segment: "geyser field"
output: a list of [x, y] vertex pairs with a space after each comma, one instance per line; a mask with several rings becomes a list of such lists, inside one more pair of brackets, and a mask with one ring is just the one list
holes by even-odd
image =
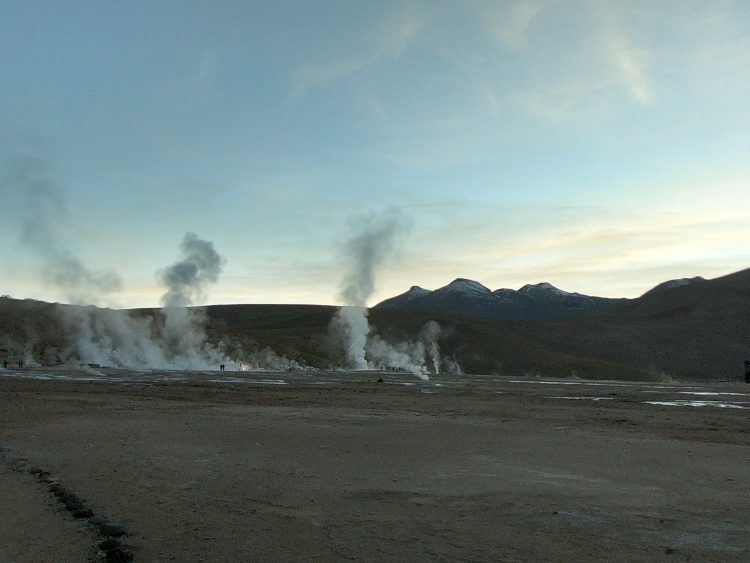
[[[0, 421], [4, 448], [18, 453], [83, 497], [95, 513], [119, 521], [128, 531], [122, 539], [140, 561], [373, 560], [571, 561], [746, 560], [748, 549], [750, 391], [743, 385], [674, 384], [436, 374], [427, 383], [409, 374], [377, 371], [337, 372], [239, 372], [88, 370], [61, 367], [0, 370]], [[69, 516], [34, 477], [0, 466], [0, 559], [7, 561], [83, 561], [93, 552], [87, 528]]]
[[354, 219], [341, 247], [342, 274], [336, 305], [224, 305], [203, 307], [226, 262], [210, 242], [189, 231], [182, 239], [176, 260], [155, 273], [163, 292], [159, 308], [122, 310], [110, 298], [122, 285], [116, 272], [88, 269], [66, 245], [65, 203], [35, 165], [19, 169], [12, 186], [25, 200], [21, 245], [39, 261], [40, 275], [69, 305], [0, 297], [0, 398], [0, 561], [225, 561], [532, 561], [747, 560], [750, 493], [750, 388], [736, 382], [748, 326], [746, 289], [750, 271], [668, 291], [656, 291], [599, 313], [524, 322], [445, 312], [368, 309], [376, 284], [411, 223], [395, 209]]

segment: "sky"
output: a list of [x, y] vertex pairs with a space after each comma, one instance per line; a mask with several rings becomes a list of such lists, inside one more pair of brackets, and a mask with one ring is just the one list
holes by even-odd
[[[391, 257], [379, 268], [370, 305], [418, 285], [433, 290], [460, 276], [496, 289], [546, 281], [564, 290], [609, 297], [636, 297], [664, 280], [701, 275], [712, 279], [750, 266], [750, 1], [684, 0], [330, 1], [85, 1], [0, 0], [0, 295], [68, 302], [71, 292], [43, 274], [48, 255], [38, 244], [41, 239], [92, 272], [120, 277], [120, 284], [76, 299], [109, 306], [157, 306], [164, 291], [159, 273], [180, 259], [179, 244], [189, 231], [212, 243], [225, 261], [220, 279], [203, 297], [206, 303], [340, 303], [347, 237], [369, 216], [397, 213], [408, 222]], [[43, 210], [33, 197], [46, 193]]]

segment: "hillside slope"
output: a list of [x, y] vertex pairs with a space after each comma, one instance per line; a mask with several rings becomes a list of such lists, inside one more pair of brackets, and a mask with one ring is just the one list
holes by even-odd
[[662, 284], [639, 298], [625, 302], [608, 312], [572, 320], [563, 319], [518, 327], [526, 336], [553, 348], [570, 354], [621, 362], [646, 371], [662, 372], [679, 377], [694, 378], [740, 376], [744, 359], [750, 359], [750, 269], [712, 280], [698, 280], [694, 283], [671, 285]]
[[[637, 299], [622, 301], [605, 310], [569, 318], [538, 320], [498, 320], [439, 312], [425, 312], [380, 308], [371, 309], [370, 320], [373, 330], [392, 343], [416, 340], [421, 327], [429, 320], [437, 320], [444, 329], [440, 344], [443, 355], [456, 359], [467, 372], [514, 374], [537, 373], [542, 375], [632, 379], [670, 377], [681, 378], [727, 378], [741, 375], [743, 361], [750, 357], [750, 269], [717, 279], [683, 284], [663, 284]], [[210, 343], [221, 342], [238, 357], [268, 348], [301, 364], [327, 369], [342, 364], [341, 349], [326, 330], [336, 309], [330, 306], [298, 305], [222, 305], [202, 308], [206, 318], [206, 330]], [[73, 344], [68, 339], [71, 329], [61, 318], [73, 310], [95, 316], [107, 315], [106, 310], [0, 297], [0, 357], [14, 362], [27, 356], [38, 362], [52, 364], [76, 359]], [[134, 317], [158, 316], [158, 310], [140, 309], [127, 312]]]

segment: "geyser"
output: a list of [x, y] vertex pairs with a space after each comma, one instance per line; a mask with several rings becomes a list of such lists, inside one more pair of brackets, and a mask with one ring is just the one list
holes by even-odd
[[336, 337], [344, 354], [346, 368], [358, 370], [371, 369], [398, 369], [410, 372], [425, 380], [429, 378], [430, 371], [437, 374], [441, 369], [440, 349], [438, 342], [442, 332], [439, 324], [435, 321], [430, 321], [423, 326], [416, 342], [403, 341], [393, 345], [372, 331], [368, 319], [367, 301], [375, 290], [376, 275], [394, 253], [400, 238], [408, 229], [408, 224], [397, 209], [390, 209], [378, 215], [374, 214], [359, 218], [352, 223], [352, 230], [344, 246], [345, 275], [339, 295], [346, 305], [336, 311], [329, 327], [330, 332]]
[[339, 309], [332, 320], [331, 331], [338, 336], [342, 345], [348, 367], [358, 370], [367, 369], [366, 350], [367, 338], [369, 331], [366, 303], [374, 291], [376, 272], [393, 253], [398, 237], [405, 232], [407, 224], [398, 209], [392, 208], [378, 215], [374, 214], [358, 218], [351, 224], [352, 231], [343, 248], [345, 274], [339, 295], [346, 306]]
[[131, 315], [124, 311], [88, 308], [65, 308], [65, 323], [76, 336], [76, 348], [81, 362], [139, 369], [195, 369], [216, 370], [222, 363], [239, 370], [239, 363], [228, 359], [222, 349], [209, 343], [204, 329], [205, 319], [202, 311], [188, 307], [204, 297], [207, 286], [217, 282], [224, 262], [211, 242], [203, 240], [193, 233], [187, 233], [180, 244], [182, 258], [159, 273], [159, 278], [167, 287], [161, 299], [164, 306], [156, 317]]

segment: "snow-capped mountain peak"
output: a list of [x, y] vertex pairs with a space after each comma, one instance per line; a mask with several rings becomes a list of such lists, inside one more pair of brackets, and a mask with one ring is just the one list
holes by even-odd
[[706, 282], [705, 278], [699, 276], [689, 278], [682, 278], [666, 281], [659, 284], [644, 294], [645, 295], [655, 292], [659, 292], [685, 286], [692, 285], [697, 283]]
[[544, 319], [582, 314], [588, 311], [613, 306], [617, 301], [567, 292], [557, 288], [546, 282], [526, 285], [517, 291], [505, 288], [492, 291], [481, 283], [465, 278], [457, 278], [447, 285], [430, 292], [414, 285], [408, 292], [382, 302], [376, 307], [387, 309], [402, 309], [429, 312], [478, 316], [497, 319]]
[[458, 278], [439, 290], [443, 292], [458, 293], [469, 295], [478, 295], [485, 296], [492, 293], [490, 289], [478, 282], [463, 278]]
[[415, 285], [410, 288], [406, 294], [407, 299], [417, 299], [425, 296], [431, 293], [431, 291]]
[[535, 295], [554, 295], [562, 297], [570, 295], [570, 293], [560, 289], [547, 282], [542, 282], [535, 284], [527, 284], [520, 288], [519, 292]]
[[515, 290], [507, 288], [502, 288], [494, 291], [493, 292], [494, 295], [503, 300], [516, 300], [518, 292]]
[[703, 277], [698, 276], [691, 278], [683, 278], [671, 280], [662, 283], [661, 286], [666, 289], [670, 288], [679, 287], [691, 284], [696, 282], [705, 281]]

